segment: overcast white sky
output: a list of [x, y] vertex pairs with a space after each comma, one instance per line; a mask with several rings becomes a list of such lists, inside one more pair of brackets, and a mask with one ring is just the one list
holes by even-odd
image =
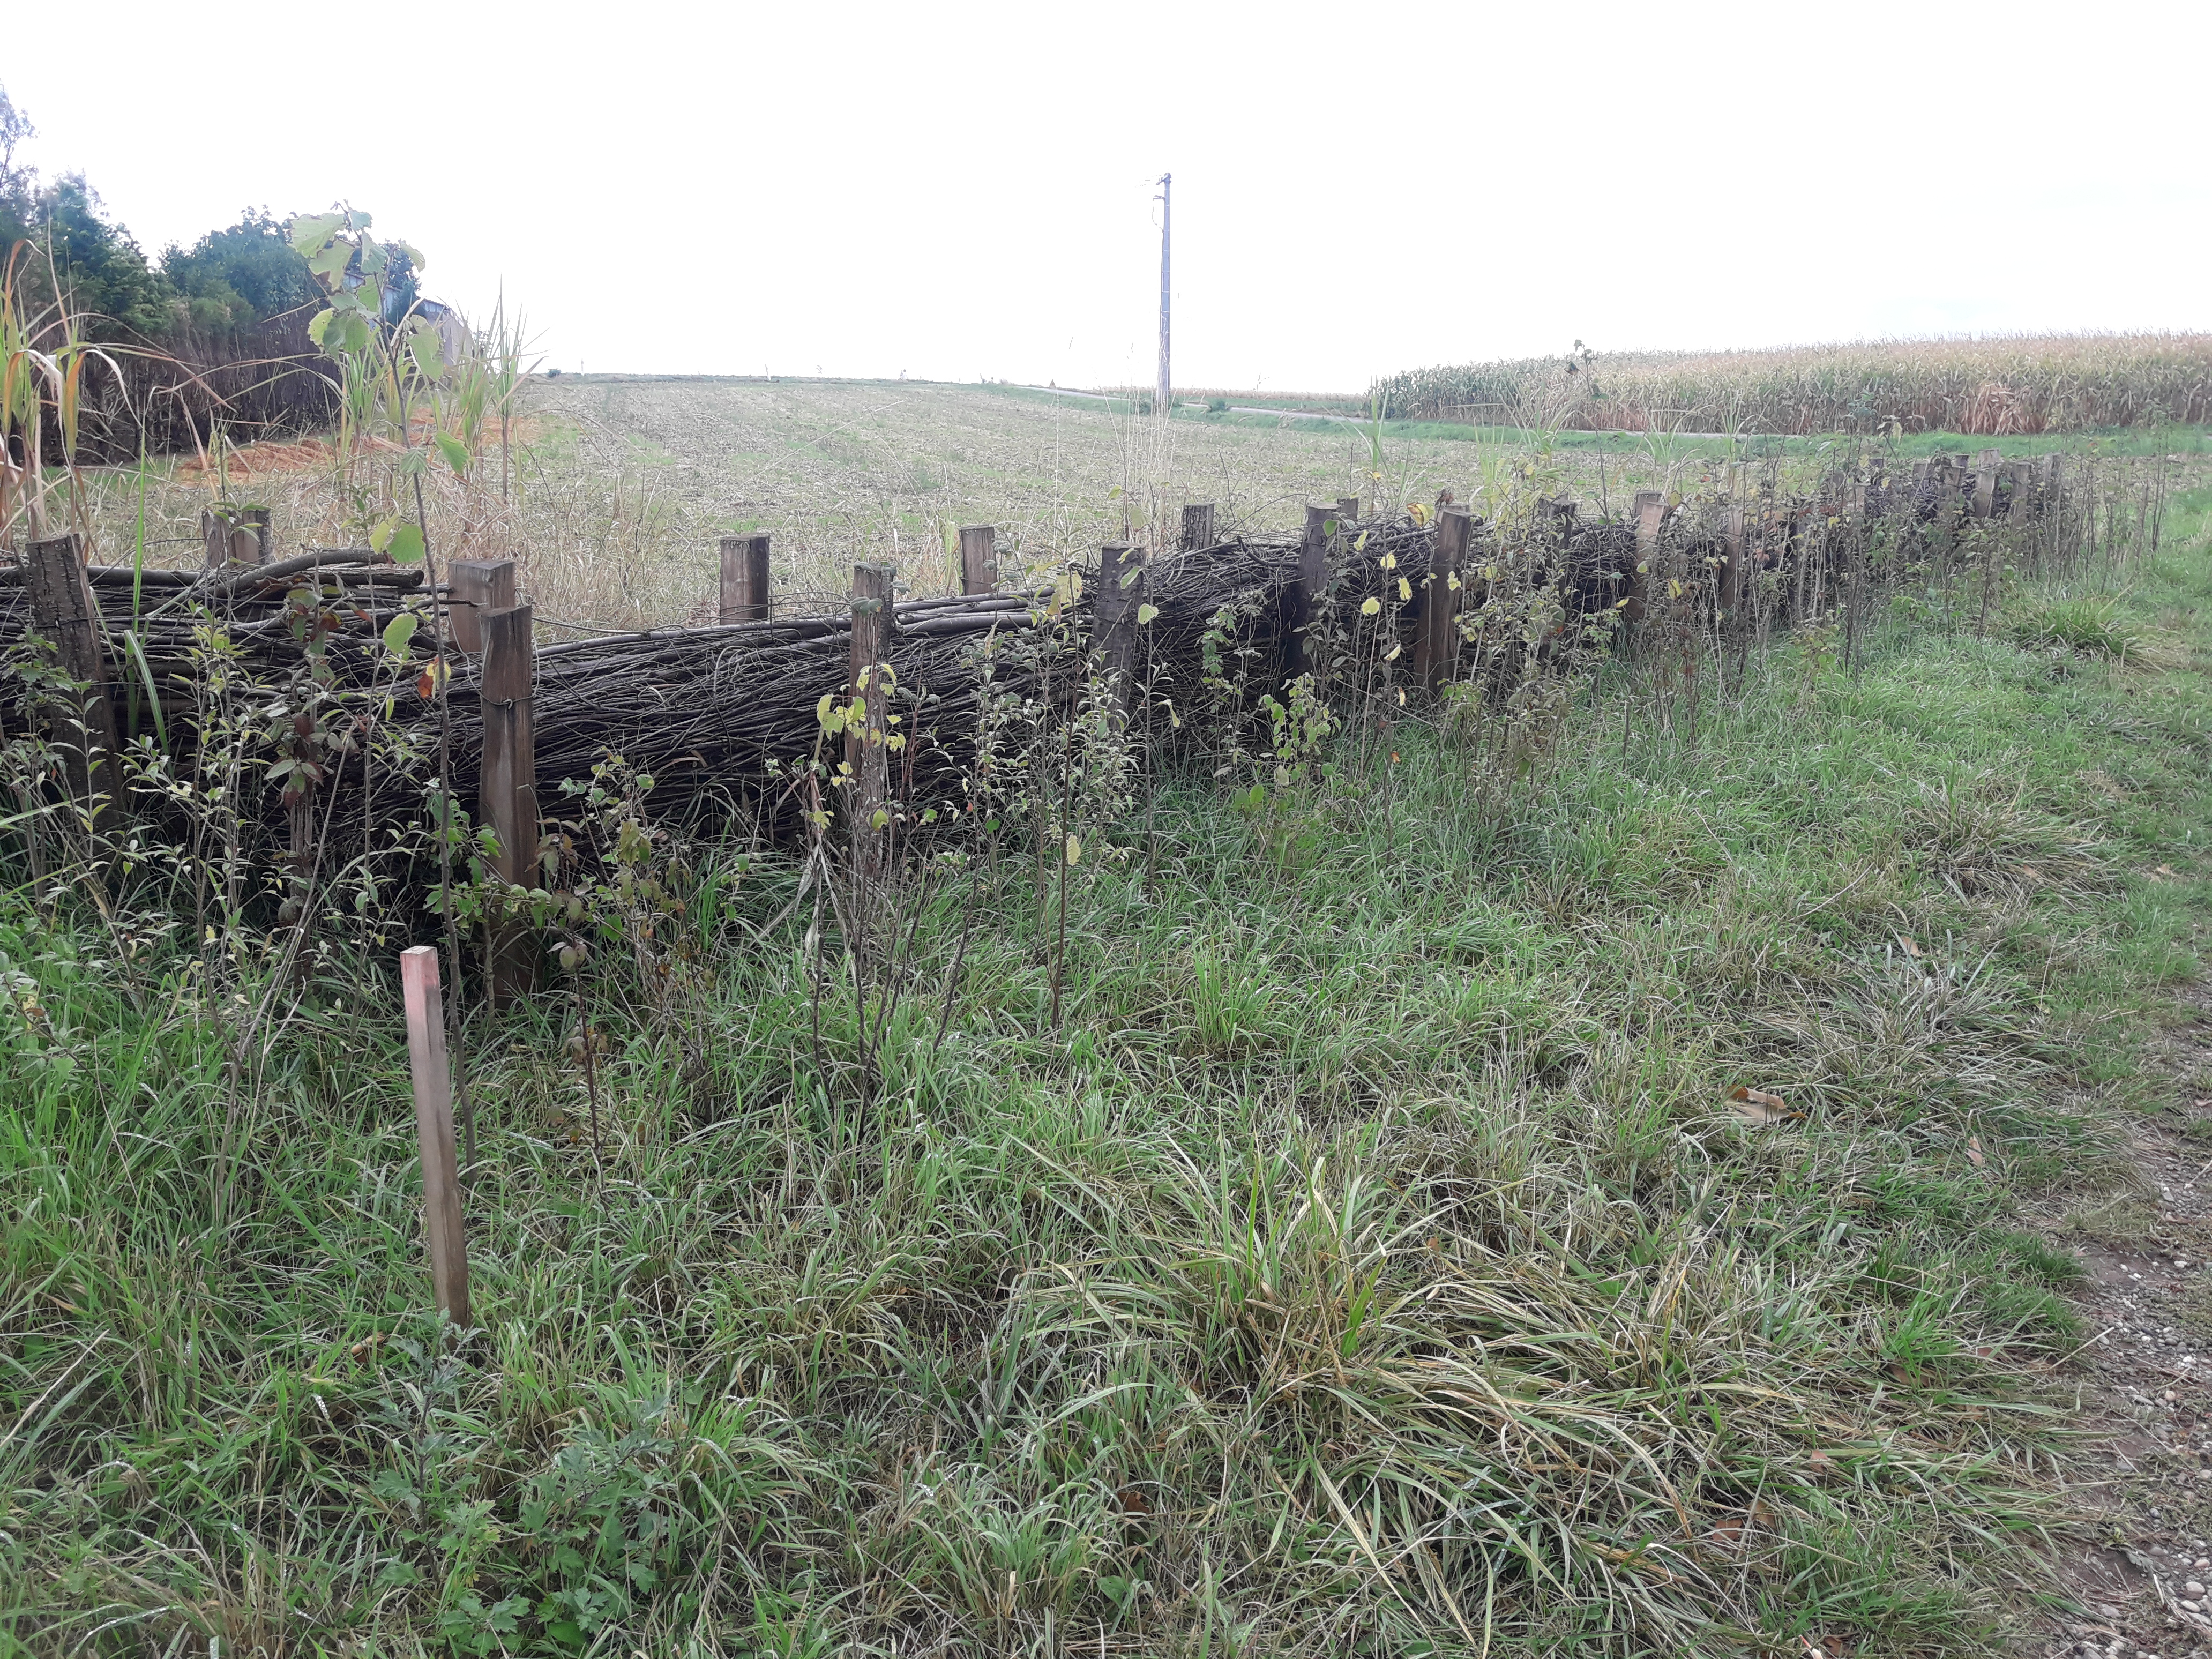
[[548, 362], [570, 368], [1125, 382], [1152, 378], [1158, 253], [1152, 177], [1174, 172], [1176, 384], [1249, 389], [1353, 389], [1399, 368], [1567, 349], [1747, 345], [1905, 333], [2212, 325], [2212, 174], [2206, 132], [2212, 5], [1582, 4], [261, 4], [235, 0], [204, 12], [167, 4], [27, 5], [10, 22], [0, 82], [40, 129], [29, 158], [46, 172], [81, 168], [149, 252], [264, 204], [282, 214], [349, 200], [428, 255], [426, 290], [475, 309], [501, 283], [536, 324]]

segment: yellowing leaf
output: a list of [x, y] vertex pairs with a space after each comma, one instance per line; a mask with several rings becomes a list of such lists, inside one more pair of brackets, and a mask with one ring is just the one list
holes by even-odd
[[1398, 581], [1399, 596], [1401, 603], [1409, 602], [1412, 597], [1412, 590], [1408, 580], [1401, 575]]
[[1066, 838], [1065, 852], [1066, 863], [1071, 867], [1079, 864], [1081, 854], [1081, 843], [1078, 836], [1071, 833]]
[[1359, 612], [1364, 616], [1372, 617], [1379, 613], [1381, 604], [1378, 599], [1371, 596], [1363, 601]]
[[1137, 621], [1139, 626], [1148, 625], [1156, 619], [1159, 613], [1158, 607], [1147, 603], [1139, 605], [1137, 613]]

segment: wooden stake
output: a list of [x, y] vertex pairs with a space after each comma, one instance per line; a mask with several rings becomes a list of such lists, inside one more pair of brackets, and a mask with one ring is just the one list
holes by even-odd
[[[479, 699], [483, 723], [478, 819], [491, 827], [500, 848], [494, 867], [503, 881], [533, 887], [541, 830], [536, 790], [532, 718], [534, 647], [532, 606], [523, 605], [489, 612], [483, 619], [484, 649]], [[535, 988], [537, 960], [526, 926], [518, 921], [495, 924], [490, 939], [486, 996], [493, 1007]]]
[[1632, 507], [1636, 541], [1637, 568], [1632, 574], [1629, 599], [1626, 613], [1630, 622], [1639, 620], [1644, 613], [1650, 568], [1657, 550], [1665, 514], [1663, 497], [1658, 491], [1644, 491], [1635, 494]]
[[750, 532], [720, 538], [720, 574], [719, 621], [724, 624], [769, 620], [771, 612], [769, 582], [770, 537], [767, 532]]
[[1723, 508], [1721, 535], [1723, 555], [1718, 576], [1718, 602], [1723, 617], [1733, 616], [1741, 603], [1745, 569], [1746, 509], [1741, 501], [1731, 501]]
[[457, 648], [472, 655], [484, 651], [484, 617], [491, 611], [512, 608], [515, 605], [516, 586], [514, 563], [513, 559], [453, 561], [448, 567], [449, 592], [447, 611], [448, 641]]
[[1327, 590], [1328, 583], [1328, 526], [1335, 517], [1335, 507], [1310, 503], [1307, 506], [1297, 580], [1285, 590], [1284, 621], [1288, 646], [1286, 652], [1287, 680], [1312, 672], [1318, 690], [1323, 671], [1322, 641], [1314, 635], [1325, 625]]
[[1141, 550], [1128, 544], [1111, 544], [1103, 547], [1099, 585], [1094, 601], [1092, 650], [1101, 657], [1100, 672], [1125, 720], [1133, 706], [1137, 690], [1139, 629], [1136, 616], [1145, 599], [1145, 563]]
[[885, 824], [878, 821], [888, 809], [888, 698], [884, 692], [880, 671], [886, 666], [892, 626], [894, 568], [888, 564], [862, 563], [854, 566], [851, 605], [851, 640], [847, 695], [862, 701], [865, 714], [857, 726], [847, 729], [846, 757], [855, 780], [850, 792], [851, 831], [855, 873], [864, 885], [872, 884], [882, 871]]
[[1215, 545], [1215, 510], [1213, 502], [1185, 504], [1182, 509], [1181, 550], [1194, 551]]
[[995, 546], [995, 526], [990, 525], [963, 526], [959, 536], [963, 595], [991, 594], [997, 589], [999, 575]]
[[220, 570], [233, 565], [249, 566], [267, 563], [270, 549], [270, 514], [265, 507], [221, 507], [204, 510], [201, 520], [201, 533], [206, 565], [210, 570]]
[[1347, 530], [1359, 520], [1361, 502], [1358, 495], [1339, 497], [1337, 501], [1338, 517], [1340, 527]]
[[416, 946], [402, 952], [401, 967], [423, 1186], [425, 1231], [436, 1304], [454, 1327], [466, 1329], [473, 1324], [453, 1115], [451, 1075], [447, 1054], [438, 951], [432, 946]]
[[1460, 641], [1455, 626], [1462, 590], [1459, 576], [1471, 538], [1472, 516], [1468, 507], [1446, 506], [1437, 520], [1428, 575], [1424, 586], [1416, 639], [1415, 673], [1420, 685], [1434, 692], [1456, 662]]
[[82, 689], [61, 692], [55, 700], [50, 730], [51, 741], [65, 754], [71, 799], [86, 804], [97, 822], [109, 811], [120, 812], [125, 803], [119, 759], [120, 750], [111, 698], [112, 684], [101, 641], [100, 615], [92, 597], [78, 536], [73, 533], [29, 544], [26, 574], [33, 626], [53, 645], [57, 667]]
[[2000, 452], [1994, 448], [1983, 450], [1976, 459], [1977, 468], [1972, 501], [1973, 515], [1978, 519], [1988, 520], [1993, 516], [2000, 458]]

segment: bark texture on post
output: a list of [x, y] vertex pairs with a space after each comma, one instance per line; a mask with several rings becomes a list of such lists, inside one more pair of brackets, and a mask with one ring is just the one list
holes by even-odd
[[1471, 538], [1472, 514], [1466, 506], [1445, 507], [1437, 522], [1416, 639], [1415, 672], [1421, 686], [1434, 693], [1456, 662], [1459, 643], [1456, 624], [1462, 592], [1460, 578]]
[[993, 593], [998, 586], [999, 576], [995, 544], [995, 526], [978, 525], [961, 527], [959, 536], [963, 594], [981, 595]]
[[447, 609], [447, 638], [457, 649], [474, 655], [485, 650], [485, 619], [492, 611], [513, 608], [516, 601], [515, 568], [513, 559], [453, 561], [448, 567], [449, 594]]
[[1632, 575], [1626, 615], [1631, 622], [1640, 619], [1644, 613], [1650, 561], [1656, 556], [1665, 516], [1664, 499], [1658, 491], [1637, 492], [1633, 501], [1633, 521], [1635, 528], [1637, 565]]
[[1300, 548], [1298, 579], [1285, 591], [1284, 622], [1288, 641], [1286, 680], [1312, 672], [1318, 690], [1325, 665], [1323, 643], [1319, 635], [1326, 625], [1329, 541], [1328, 526], [1336, 517], [1335, 507], [1309, 503], [1306, 508], [1304, 535]]
[[271, 538], [270, 509], [261, 507], [219, 507], [204, 510], [201, 520], [201, 532], [206, 568], [218, 571], [230, 566], [252, 566], [268, 562]]
[[889, 564], [860, 563], [854, 567], [851, 607], [851, 639], [847, 694], [862, 703], [863, 718], [846, 732], [846, 758], [854, 779], [850, 790], [850, 826], [855, 874], [863, 884], [872, 884], [882, 872], [886, 823], [880, 821], [888, 811], [888, 702], [884, 685], [891, 637], [894, 570]]
[[2001, 456], [1997, 450], [1991, 448], [1981, 452], [1976, 461], [1976, 472], [1973, 495], [1973, 514], [1976, 518], [1988, 520], [1993, 516]]
[[1139, 659], [1138, 611], [1145, 599], [1145, 562], [1141, 550], [1128, 544], [1112, 544], [1103, 547], [1098, 589], [1093, 605], [1094, 632], [1091, 647], [1101, 659], [1100, 670], [1103, 681], [1125, 719], [1134, 703]]
[[1361, 503], [1359, 496], [1353, 495], [1337, 498], [1337, 507], [1340, 527], [1347, 529], [1359, 520]]
[[[494, 867], [504, 881], [526, 886], [537, 886], [536, 866], [541, 829], [535, 782], [534, 738], [532, 708], [535, 659], [532, 606], [523, 605], [489, 612], [483, 620], [484, 653], [479, 696], [483, 725], [478, 817], [494, 831], [500, 850]], [[488, 997], [493, 1006], [536, 988], [536, 958], [526, 928], [518, 922], [495, 924], [491, 939]]]
[[106, 800], [101, 811], [122, 811], [125, 803], [117, 731], [111, 699], [112, 682], [102, 644], [99, 611], [94, 602], [78, 536], [74, 533], [28, 544], [26, 575], [33, 627], [52, 643], [57, 666], [80, 689], [56, 692], [49, 737], [66, 757], [71, 799], [91, 805], [95, 793]]
[[770, 538], [765, 532], [722, 537], [719, 541], [720, 566], [719, 620], [722, 624], [770, 620], [769, 572]]
[[1197, 550], [1215, 545], [1215, 507], [1213, 502], [1184, 504], [1182, 512], [1180, 546], [1183, 551]]
[[1723, 507], [1721, 528], [1722, 561], [1718, 574], [1718, 604], [1723, 615], [1732, 615], [1741, 603], [1746, 563], [1746, 508], [1741, 502], [1732, 501]]
[[458, 1328], [473, 1324], [453, 1115], [451, 1073], [447, 1054], [439, 960], [435, 947], [417, 945], [401, 953], [402, 977], [423, 1185], [425, 1230], [436, 1305]]

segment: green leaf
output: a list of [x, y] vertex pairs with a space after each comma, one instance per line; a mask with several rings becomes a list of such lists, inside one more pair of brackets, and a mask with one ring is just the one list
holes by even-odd
[[325, 309], [312, 319], [308, 326], [308, 331], [311, 341], [319, 347], [325, 345], [325, 337], [335, 313]]
[[382, 634], [382, 643], [386, 652], [395, 657], [404, 658], [409, 655], [409, 645], [419, 625], [418, 618], [411, 613], [404, 612], [396, 616], [388, 623]]
[[1079, 837], [1071, 833], [1066, 838], [1065, 856], [1066, 864], [1070, 866], [1074, 866], [1079, 862], [1082, 848]]
[[1159, 613], [1158, 607], [1146, 602], [1139, 606], [1137, 613], [1137, 621], [1139, 626], [1148, 625], [1156, 619]]
[[460, 440], [450, 434], [441, 433], [435, 434], [434, 441], [442, 456], [451, 469], [457, 474], [464, 472], [472, 459], [468, 447]]
[[424, 557], [426, 550], [423, 534], [416, 525], [401, 523], [395, 527], [387, 544], [387, 549], [395, 562], [401, 564], [410, 564], [419, 562]]
[[416, 246], [401, 241], [392, 243], [393, 252], [404, 256], [414, 273], [421, 273], [427, 266], [427, 258]]
[[407, 348], [417, 371], [424, 380], [434, 382], [441, 379], [445, 370], [440, 338], [434, 328], [424, 325], [415, 329], [410, 336]]
[[308, 258], [309, 269], [326, 288], [337, 288], [355, 252], [350, 245], [342, 240], [334, 240]]
[[288, 228], [292, 247], [304, 258], [311, 258], [328, 243], [331, 238], [346, 222], [346, 214], [339, 213], [296, 216]]

